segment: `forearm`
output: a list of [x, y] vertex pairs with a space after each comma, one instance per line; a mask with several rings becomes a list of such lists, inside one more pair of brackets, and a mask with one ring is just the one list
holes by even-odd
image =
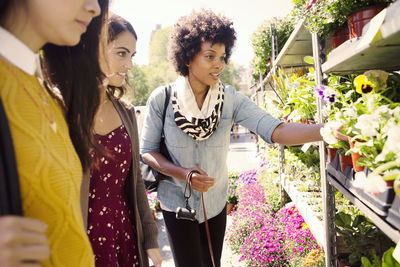
[[181, 167], [174, 164], [162, 155], [161, 153], [157, 152], [148, 152], [148, 153], [141, 154], [144, 161], [144, 162], [159, 172], [160, 172], [168, 176], [176, 178], [176, 179], [184, 181], [186, 179], [186, 175], [188, 171], [186, 168]]
[[307, 143], [309, 142], [322, 141], [322, 137], [320, 134], [320, 128], [322, 128], [324, 124], [311, 124], [289, 123], [282, 123], [275, 129], [272, 135], [272, 141], [283, 145], [297, 145]]

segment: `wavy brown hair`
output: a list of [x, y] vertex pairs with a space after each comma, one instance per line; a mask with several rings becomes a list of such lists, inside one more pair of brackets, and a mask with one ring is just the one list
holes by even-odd
[[105, 25], [107, 20], [109, 0], [98, 0], [101, 10], [101, 14], [93, 19], [89, 25], [86, 32], [82, 35], [80, 43], [74, 47], [58, 46], [51, 44], [46, 44], [43, 49], [43, 63], [46, 80], [50, 83], [52, 87], [57, 87], [61, 94], [60, 100], [64, 106], [66, 119], [69, 127], [70, 136], [77, 153], [79, 156], [83, 169], [89, 168], [91, 164], [90, 150], [97, 147], [94, 143], [93, 138], [94, 117], [100, 102], [100, 95], [99, 86], [104, 76], [100, 70], [99, 59], [99, 44], [106, 29]]

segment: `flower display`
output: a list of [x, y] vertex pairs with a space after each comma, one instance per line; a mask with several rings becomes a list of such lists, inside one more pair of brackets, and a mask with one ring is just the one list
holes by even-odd
[[322, 249], [322, 248], [319, 247], [310, 251], [303, 259], [302, 257], [302, 266], [307, 267], [312, 267], [310, 266], [317, 267], [323, 267], [325, 266], [324, 253]]
[[245, 171], [239, 174], [239, 176], [236, 182], [237, 187], [241, 187], [255, 182], [257, 179], [258, 170], [256, 169], [250, 169], [252, 170]]
[[301, 258], [305, 257], [308, 253], [314, 249], [319, 248], [310, 230], [302, 217], [299, 213], [295, 206], [290, 206], [288, 207], [284, 207], [280, 210], [278, 212], [276, 217], [280, 224], [281, 229], [284, 234], [286, 244], [285, 248], [289, 261], [295, 258]]
[[288, 266], [292, 260], [298, 259], [299, 261], [314, 249], [319, 248], [315, 240], [300, 214], [294, 206], [290, 207], [284, 207], [275, 214], [270, 206], [266, 202], [263, 187], [257, 182], [253, 182], [241, 188], [239, 192], [240, 201], [236, 212], [233, 217], [233, 221], [227, 232], [226, 238], [232, 250], [241, 255], [240, 261], [245, 261], [247, 266]]

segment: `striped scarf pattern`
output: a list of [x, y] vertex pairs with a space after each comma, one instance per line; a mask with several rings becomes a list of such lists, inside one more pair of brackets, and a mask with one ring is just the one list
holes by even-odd
[[186, 134], [196, 140], [205, 140], [209, 138], [213, 134], [217, 128], [220, 121], [221, 116], [223, 107], [224, 93], [224, 89], [225, 87], [223, 83], [219, 81], [217, 101], [211, 114], [209, 117], [202, 119], [193, 117], [190, 121], [184, 116], [180, 113], [180, 108], [177, 99], [177, 94], [175, 89], [171, 99], [174, 112], [174, 117], [176, 125]]

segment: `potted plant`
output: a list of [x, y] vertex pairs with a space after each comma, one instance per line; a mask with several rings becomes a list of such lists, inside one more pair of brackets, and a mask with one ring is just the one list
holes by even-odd
[[239, 176], [238, 172], [232, 171], [231, 170], [228, 174], [228, 180], [229, 178], [228, 186], [227, 205], [227, 214], [229, 215], [232, 211], [237, 203], [238, 203], [238, 199], [237, 188], [236, 182]]
[[[305, 19], [305, 24], [311, 32], [315, 32], [322, 36], [327, 36], [331, 35], [333, 37], [332, 41], [333, 49], [348, 39], [362, 35], [362, 29], [366, 23], [378, 13], [386, 6], [395, 0], [322, 0], [318, 1], [314, 0], [294, 0], [294, 9], [292, 13], [297, 19]], [[338, 42], [335, 38], [339, 38]], [[346, 34], [348, 35], [346, 39]]]

